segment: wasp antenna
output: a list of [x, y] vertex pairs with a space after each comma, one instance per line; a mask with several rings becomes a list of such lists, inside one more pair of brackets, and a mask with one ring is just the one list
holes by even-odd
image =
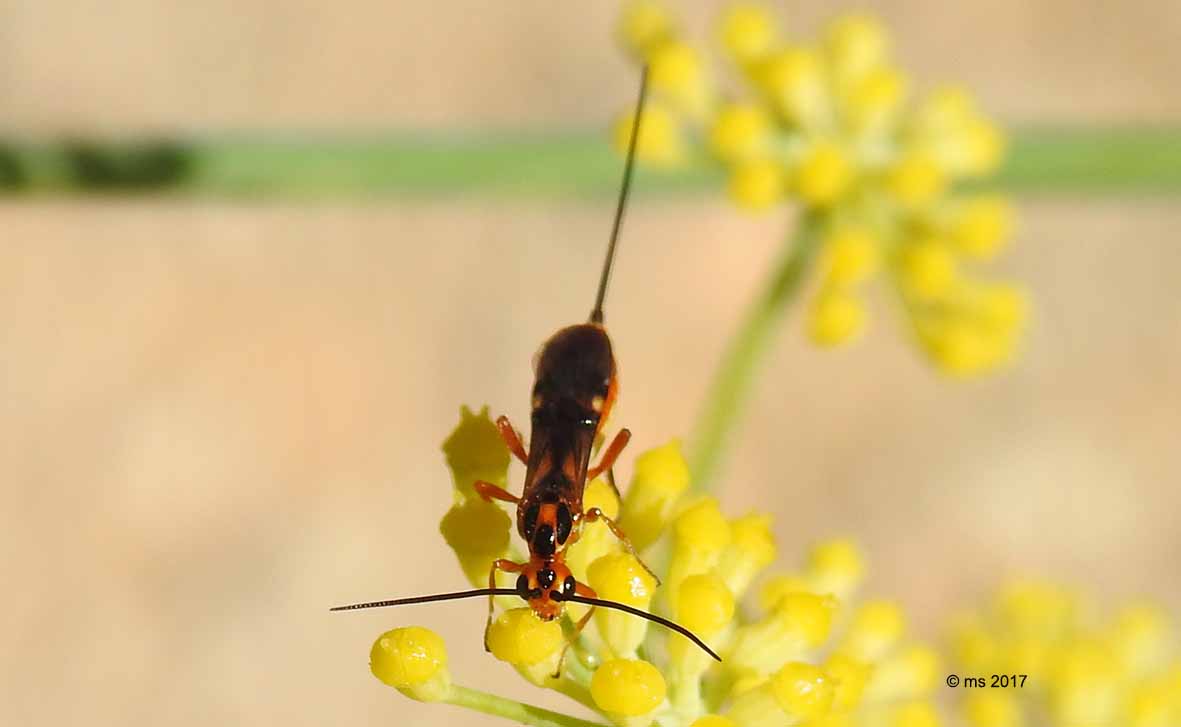
[[332, 607], [329, 611], [342, 611], [416, 604], [469, 598], [482, 596], [497, 595], [519, 595], [514, 588], [484, 588], [465, 591], [428, 595], [362, 603]]
[[622, 182], [609, 243], [600, 279], [594, 307], [590, 315], [590, 323], [603, 324], [604, 317], [603, 306], [615, 255], [619, 235], [625, 211], [633, 174], [636, 150], [643, 110], [647, 93], [648, 68], [645, 64], [641, 70], [640, 87], [636, 110], [632, 125], [625, 163]]
[[571, 601], [587, 605], [618, 610], [641, 617], [670, 629], [688, 638], [718, 662], [722, 662], [722, 658], [698, 637], [686, 628], [668, 619], [622, 603], [575, 595], [567, 595], [559, 596], [555, 592], [553, 596], [556, 600]]

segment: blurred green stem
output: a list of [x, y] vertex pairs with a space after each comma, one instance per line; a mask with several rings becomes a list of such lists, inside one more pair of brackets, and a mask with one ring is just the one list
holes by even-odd
[[738, 422], [755, 381], [758, 369], [770, 347], [777, 327], [789, 305], [795, 298], [800, 289], [818, 245], [821, 217], [808, 213], [801, 218], [780, 262], [773, 269], [769, 278], [732, 338], [712, 381], [692, 436], [689, 460], [694, 487], [700, 491], [708, 491], [725, 457], [727, 446], [736, 433]]
[[477, 690], [453, 684], [451, 695], [446, 699], [447, 703], [487, 714], [505, 718], [514, 722], [535, 727], [606, 727], [601, 724], [580, 719]]
[[[0, 140], [0, 193], [69, 194], [156, 192], [230, 199], [377, 199], [389, 197], [516, 197], [532, 200], [613, 195], [617, 190], [619, 161], [600, 132], [561, 131], [542, 133], [524, 131], [507, 133], [447, 133], [418, 132], [373, 136], [264, 133], [154, 139], [33, 142]], [[1137, 195], [1181, 193], [1181, 126], [1134, 127], [1043, 126], [1018, 128], [1013, 134], [1007, 164], [987, 184], [1007, 192], [1029, 195], [1074, 194]], [[636, 189], [646, 194], [714, 194], [725, 181], [717, 165], [702, 163], [675, 170], [641, 169]]]

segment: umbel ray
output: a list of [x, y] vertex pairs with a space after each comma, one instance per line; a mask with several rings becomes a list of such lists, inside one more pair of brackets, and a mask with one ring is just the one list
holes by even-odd
[[[500, 416], [496, 425], [510, 452], [527, 467], [523, 489], [519, 497], [489, 482], [477, 481], [473, 488], [483, 499], [507, 501], [517, 506], [517, 530], [529, 547], [529, 561], [520, 564], [504, 558], [491, 563], [488, 588], [354, 604], [331, 609], [338, 611], [416, 604], [476, 597], [488, 597], [490, 626], [496, 595], [516, 595], [526, 601], [538, 618], [547, 621], [562, 617], [566, 601], [591, 606], [575, 626], [575, 639], [589, 621], [595, 607], [613, 609], [644, 618], [684, 635], [715, 659], [722, 660], [712, 649], [687, 629], [667, 619], [621, 603], [600, 599], [588, 585], [578, 582], [565, 562], [566, 549], [579, 540], [583, 523], [602, 521], [625, 549], [639, 560], [638, 554], [620, 526], [597, 508], [583, 509], [583, 496], [586, 483], [610, 469], [631, 438], [628, 429], [621, 429], [606, 448], [598, 464], [590, 466], [591, 453], [618, 393], [616, 364], [604, 322], [603, 306], [632, 178], [637, 143], [647, 90], [647, 67], [641, 73], [640, 92], [631, 132], [616, 212], [594, 304], [588, 322], [563, 328], [547, 340], [537, 357], [532, 395], [531, 434], [528, 449], [506, 416]], [[496, 587], [496, 571], [519, 574], [515, 588]]]

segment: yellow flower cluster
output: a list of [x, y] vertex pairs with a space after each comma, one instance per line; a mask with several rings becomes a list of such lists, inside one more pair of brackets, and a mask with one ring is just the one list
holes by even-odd
[[[904, 618], [898, 605], [885, 601], [856, 602], [855, 594], [864, 577], [864, 558], [852, 542], [837, 539], [813, 546], [800, 572], [763, 578], [778, 553], [769, 517], [757, 513], [736, 517], [724, 515], [716, 499], [689, 494], [689, 475], [677, 440], [638, 456], [634, 476], [623, 503], [605, 482], [588, 486], [585, 507], [598, 506], [630, 532], [644, 559], [661, 575], [661, 587], [599, 522], [584, 524], [581, 539], [569, 548], [567, 561], [578, 580], [593, 587], [601, 597], [662, 615], [684, 625], [724, 657], [719, 664], [684, 637], [626, 613], [600, 608], [556, 673], [572, 624], [585, 613], [586, 606], [568, 602], [563, 621], [541, 622], [521, 600], [505, 596], [486, 643], [495, 658], [510, 664], [532, 684], [561, 692], [622, 727], [646, 727], [656, 721], [667, 727], [760, 727], [773, 725], [930, 727], [939, 724], [929, 698], [939, 679], [933, 650], [906, 639]], [[473, 585], [484, 585], [492, 559], [511, 556], [508, 514], [495, 505], [485, 511], [466, 483], [472, 472], [492, 482], [505, 482], [509, 459], [485, 408], [478, 415], [464, 408], [459, 425], [443, 446], [455, 480], [455, 502], [440, 527]], [[412, 626], [383, 634], [372, 649], [371, 668], [378, 679], [421, 701], [455, 701], [444, 645], [434, 633]]]
[[[886, 32], [872, 16], [846, 15], [831, 21], [817, 41], [789, 41], [765, 6], [744, 2], [731, 5], [717, 21], [717, 41], [746, 92], [738, 97], [723, 93], [702, 52], [687, 41], [664, 6], [654, 0], [641, 0], [625, 5], [617, 32], [628, 54], [650, 68], [651, 100], [644, 116], [636, 151], [644, 162], [678, 164], [708, 155], [726, 168], [730, 195], [736, 204], [754, 211], [793, 201], [817, 221], [814, 233], [820, 246], [820, 280], [807, 317], [807, 332], [818, 345], [835, 346], [855, 339], [866, 327], [865, 283], [877, 274], [887, 279], [921, 347], [944, 372], [965, 376], [984, 372], [1012, 358], [1028, 313], [1023, 293], [1011, 285], [984, 281], [972, 269], [993, 260], [1013, 234], [1013, 212], [1007, 200], [994, 195], [955, 192], [955, 183], [981, 179], [997, 170], [1005, 151], [1005, 136], [978, 110], [969, 92], [957, 87], [936, 88], [912, 102], [909, 78], [895, 65]], [[625, 149], [634, 116], [628, 115], [614, 127], [615, 144]]]
[[[973, 727], [1019, 727], [1041, 725], [1048, 727], [1161, 727], [1181, 725], [1181, 652], [1177, 649], [1175, 628], [1161, 608], [1149, 603], [1131, 603], [1104, 617], [1097, 617], [1097, 608], [1076, 592], [1056, 584], [1032, 580], [1014, 582], [1001, 589], [988, 611], [962, 615], [952, 627], [951, 650], [964, 677], [984, 678], [990, 688], [964, 690], [962, 704], [966, 722]], [[1022, 685], [991, 688], [992, 675], [1026, 677]]]

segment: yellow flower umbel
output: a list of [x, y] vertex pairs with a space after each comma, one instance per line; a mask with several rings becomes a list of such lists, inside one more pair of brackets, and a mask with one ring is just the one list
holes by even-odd
[[1178, 649], [1175, 626], [1160, 607], [1147, 603], [1130, 603], [1105, 616], [1098, 613], [1078, 593], [1054, 583], [1032, 580], [1012, 581], [998, 593], [989, 609], [960, 616], [951, 627], [950, 644], [957, 670], [966, 677], [1017, 676], [1019, 686], [963, 692], [961, 708], [969, 727], [1020, 727], [1038, 725], [1049, 727], [1152, 727], [1181, 724], [1181, 653]]
[[[904, 615], [896, 604], [879, 600], [857, 604], [856, 592], [865, 576], [865, 560], [856, 545], [848, 539], [827, 540], [811, 547], [798, 571], [761, 580], [778, 555], [771, 518], [760, 512], [728, 517], [717, 500], [689, 494], [689, 474], [677, 441], [637, 455], [633, 478], [622, 503], [606, 480], [588, 484], [582, 504], [601, 508], [632, 536], [646, 565], [654, 567], [662, 585], [598, 523], [587, 525], [567, 553], [578, 582], [593, 588], [600, 598], [665, 617], [684, 627], [725, 658], [720, 664], [685, 636], [628, 613], [598, 607], [577, 638], [574, 623], [587, 613], [585, 604], [568, 603], [563, 618], [544, 622], [516, 596], [501, 596], [485, 642], [493, 658], [510, 665], [533, 686], [558, 692], [621, 727], [758, 727], [776, 725], [819, 727], [927, 727], [932, 714], [929, 698], [936, 682], [936, 665], [930, 649], [907, 639]], [[442, 530], [465, 575], [486, 577], [493, 558], [508, 556], [509, 514], [498, 504], [482, 503], [461, 479], [473, 474], [489, 481], [506, 482], [508, 460], [486, 408], [477, 415], [466, 409], [444, 448], [455, 482], [454, 504], [443, 519]], [[590, 723], [453, 684], [442, 639], [426, 629], [411, 626], [383, 634], [372, 649], [372, 673], [414, 699], [465, 706], [531, 724], [589, 727]], [[1121, 658], [1141, 671], [1155, 669], [1160, 656], [1149, 647], [1155, 622], [1145, 614], [1131, 614], [1123, 621]], [[472, 639], [478, 638], [484, 603], [470, 612]], [[1155, 704], [1145, 692], [1143, 710]]]
[[[883, 278], [895, 294], [914, 340], [941, 371], [958, 377], [985, 373], [1013, 359], [1028, 315], [1023, 293], [1012, 285], [986, 281], [979, 270], [998, 255], [1014, 232], [1014, 213], [998, 195], [960, 192], [961, 182], [975, 182], [998, 170], [1007, 145], [1000, 129], [979, 111], [970, 93], [960, 87], [942, 87], [912, 99], [910, 80], [896, 64], [887, 32], [873, 16], [846, 14], [829, 22], [816, 40], [792, 39], [782, 32], [767, 5], [742, 1], [727, 6], [717, 21], [713, 40], [745, 85], [745, 93], [719, 100], [703, 59], [664, 6], [651, 0], [626, 4], [619, 34], [632, 59], [650, 65], [653, 99], [641, 132], [640, 159], [652, 163], [682, 163], [691, 158], [711, 157], [726, 171], [728, 195], [741, 208], [759, 212], [786, 203], [799, 207], [806, 222], [806, 244], [820, 250], [818, 281], [804, 321], [807, 334], [818, 346], [837, 347], [855, 340], [867, 326], [866, 287], [873, 278]], [[614, 136], [617, 147], [626, 148], [626, 125], [619, 125]]]

